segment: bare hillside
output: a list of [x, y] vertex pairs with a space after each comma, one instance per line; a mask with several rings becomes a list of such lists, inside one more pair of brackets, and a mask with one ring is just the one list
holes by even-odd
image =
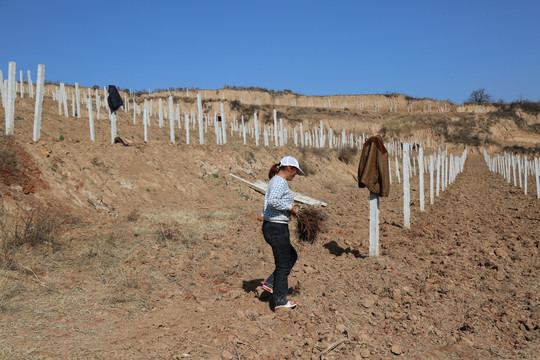
[[[18, 99], [15, 112], [15, 135], [0, 142], [2, 211], [0, 215], [2, 243], [0, 283], [0, 359], [78, 358], [83, 359], [440, 359], [536, 359], [540, 357], [540, 291], [539, 287], [540, 205], [532, 176], [528, 179], [529, 194], [488, 170], [481, 149], [540, 155], [539, 115], [509, 110], [487, 113], [377, 113], [346, 106], [342, 108], [278, 105], [242, 94], [242, 103], [225, 98], [205, 101], [205, 112], [216, 111], [223, 100], [229, 121], [257, 110], [263, 121], [271, 121], [274, 107], [290, 129], [301, 122], [308, 128], [322, 124], [339, 132], [381, 134], [387, 139], [420, 140], [429, 152], [440, 145], [459, 156], [468, 145], [468, 158], [464, 172], [421, 213], [418, 207], [418, 174], [411, 179], [411, 229], [403, 228], [401, 185], [394, 176], [389, 198], [381, 198], [381, 255], [369, 258], [369, 194], [356, 183], [359, 150], [296, 148], [290, 139], [286, 147], [244, 145], [237, 134], [230, 136], [226, 145], [217, 147], [211, 127], [206, 136], [206, 145], [198, 145], [197, 130], [193, 130], [190, 146], [180, 131], [175, 145], [169, 141], [168, 125], [159, 128], [153, 115], [148, 144], [144, 142], [140, 114], [133, 125], [133, 112], [118, 111], [118, 135], [130, 145], [111, 144], [109, 123], [104, 108], [96, 125], [96, 142], [90, 142], [87, 114], [83, 110], [81, 118], [58, 116], [58, 104], [49, 96], [45, 98], [41, 140], [32, 143], [33, 99]], [[260, 285], [273, 268], [271, 248], [264, 242], [258, 219], [264, 196], [231, 177], [230, 172], [251, 181], [266, 180], [269, 167], [285, 155], [295, 155], [308, 176], [295, 178], [290, 188], [327, 203], [325, 227], [313, 245], [292, 239], [300, 257], [289, 278], [291, 298], [300, 304], [295, 310], [273, 313]]]

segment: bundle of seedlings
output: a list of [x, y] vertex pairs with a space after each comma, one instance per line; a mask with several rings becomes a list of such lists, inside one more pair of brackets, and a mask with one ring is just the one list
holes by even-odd
[[314, 243], [318, 234], [323, 228], [323, 224], [326, 219], [326, 215], [320, 209], [313, 207], [309, 207], [305, 208], [301, 208], [299, 212], [299, 216], [297, 219], [297, 233], [299, 240], [305, 242]]

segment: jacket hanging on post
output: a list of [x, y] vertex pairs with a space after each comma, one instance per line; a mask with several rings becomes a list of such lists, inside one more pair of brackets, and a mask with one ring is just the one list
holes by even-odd
[[123, 106], [123, 101], [117, 89], [114, 85], [109, 85], [108, 88], [108, 102], [109, 108], [111, 113], [115, 113], [117, 109], [118, 109]]
[[361, 188], [367, 187], [370, 191], [379, 196], [386, 197], [389, 195], [390, 185], [389, 176], [388, 153], [380, 136], [372, 136], [366, 140], [363, 146], [358, 169], [358, 186]]

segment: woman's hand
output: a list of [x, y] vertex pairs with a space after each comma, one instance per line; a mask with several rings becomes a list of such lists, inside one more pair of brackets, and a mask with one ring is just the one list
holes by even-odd
[[297, 217], [299, 217], [299, 207], [293, 205], [292, 210], [291, 208], [291, 213], [295, 215]]

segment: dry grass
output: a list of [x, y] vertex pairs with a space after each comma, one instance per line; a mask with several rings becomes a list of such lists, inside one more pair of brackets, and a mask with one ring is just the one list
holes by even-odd
[[357, 161], [358, 155], [358, 150], [356, 149], [340, 149], [338, 155], [338, 159], [347, 165], [356, 161]]
[[61, 218], [56, 212], [49, 209], [46, 210], [40, 206], [25, 210], [18, 208], [15, 214], [10, 214], [4, 209], [3, 204], [0, 207], [0, 266], [5, 268], [16, 269], [15, 255], [20, 248], [26, 245], [32, 247], [40, 245], [45, 245], [54, 251], [57, 250], [59, 245], [57, 241], [58, 231], [62, 223]]
[[139, 219], [140, 215], [139, 211], [137, 209], [133, 209], [126, 217], [129, 222], [135, 222]]

